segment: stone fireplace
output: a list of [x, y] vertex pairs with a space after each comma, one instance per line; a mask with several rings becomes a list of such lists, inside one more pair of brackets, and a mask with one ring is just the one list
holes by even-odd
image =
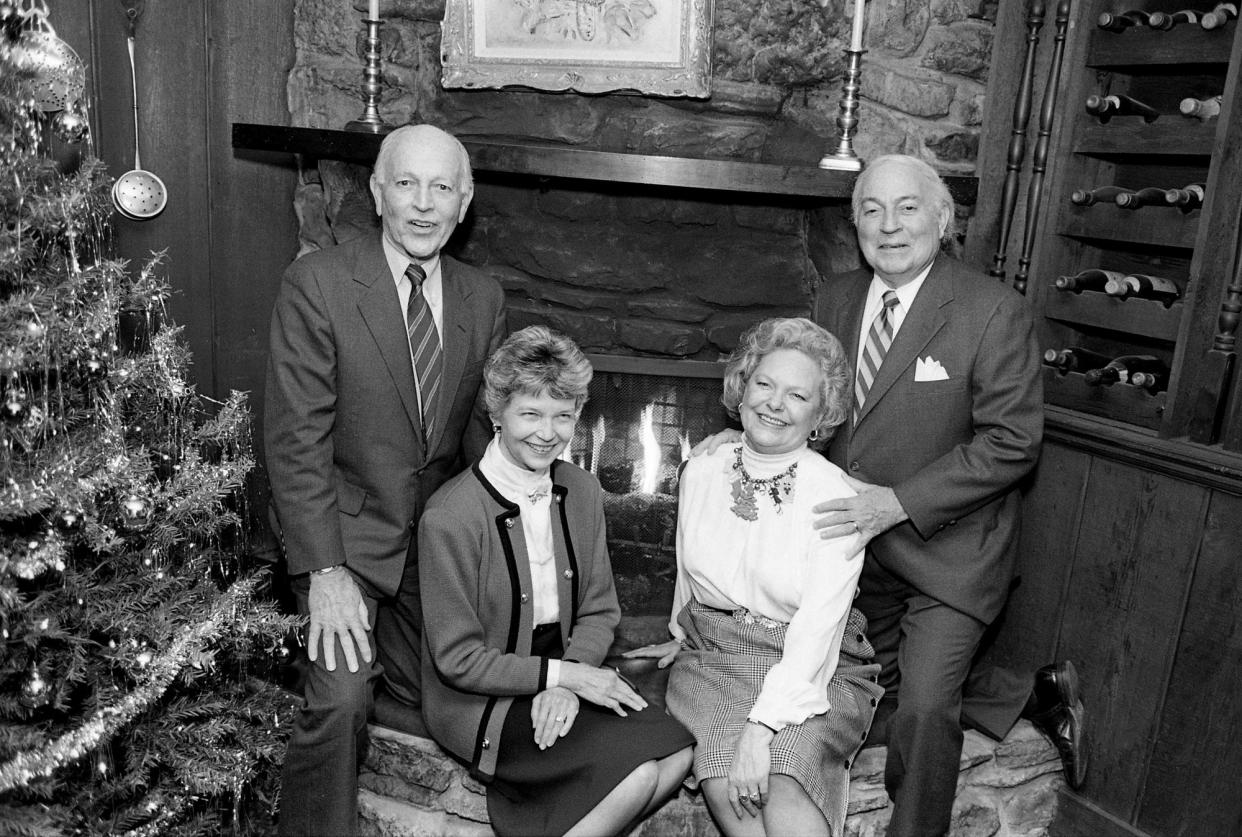
[[[676, 567], [675, 550], [677, 471], [693, 444], [726, 425], [728, 418], [720, 402], [722, 363], [593, 356], [596, 372], [578, 429], [565, 457], [596, 475], [603, 487], [609, 550], [620, 603], [631, 633], [661, 635], [670, 615]], [[634, 645], [647, 637], [627, 637]]]

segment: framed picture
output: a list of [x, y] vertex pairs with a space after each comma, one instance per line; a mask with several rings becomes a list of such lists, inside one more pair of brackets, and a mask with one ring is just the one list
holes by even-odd
[[572, 90], [590, 94], [626, 90], [661, 96], [706, 98], [710, 93], [711, 61], [711, 0], [447, 0], [442, 39], [443, 83], [444, 88], [497, 88], [517, 85], [544, 90]]

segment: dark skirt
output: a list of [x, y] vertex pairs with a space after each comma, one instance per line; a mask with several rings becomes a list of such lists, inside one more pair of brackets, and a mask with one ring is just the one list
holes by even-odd
[[[669, 711], [691, 729], [697, 740], [694, 763], [695, 780], [726, 777], [733, 761], [734, 749], [770, 668], [781, 658], [787, 624], [739, 612], [735, 614], [708, 607], [691, 598], [677, 618], [686, 633], [686, 648], [679, 654], [671, 670], [666, 698]], [[875, 654], [865, 636], [866, 620], [858, 610], [850, 610], [837, 668], [827, 687], [830, 710], [779, 731], [768, 746], [771, 758], [770, 773], [793, 777], [823, 813], [833, 835], [844, 834], [850, 764], [865, 739], [882, 689], [876, 682], [880, 666], [870, 662]]]
[[[514, 699], [504, 723], [494, 781], [488, 784], [488, 810], [493, 830], [501, 837], [545, 837], [564, 834], [596, 806], [637, 767], [648, 761], [663, 758], [695, 743], [693, 737], [682, 725], [652, 704], [640, 712], [629, 710], [626, 718], [581, 699], [579, 713], [569, 733], [545, 751], [535, 745], [531, 711], [534, 695]], [[531, 655], [558, 658], [563, 652], [557, 626], [540, 626], [535, 632]]]

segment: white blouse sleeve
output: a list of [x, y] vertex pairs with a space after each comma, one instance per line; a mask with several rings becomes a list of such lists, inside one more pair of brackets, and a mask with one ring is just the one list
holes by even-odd
[[786, 631], [782, 658], [766, 675], [760, 694], [748, 717], [777, 731], [788, 725], [801, 723], [811, 716], [828, 711], [827, 686], [837, 666], [844, 631], [863, 564], [861, 536], [857, 534], [823, 541], [813, 529], [812, 534], [816, 542], [811, 549], [804, 587], [805, 593]]
[[685, 573], [683, 563], [685, 528], [688, 517], [685, 512], [687, 505], [686, 467], [682, 473], [679, 482], [679, 512], [677, 517], [676, 540], [676, 573], [674, 594], [669, 627], [670, 636], [679, 642], [684, 642], [685, 632], [678, 623], [678, 616], [690, 597], [689, 583]]

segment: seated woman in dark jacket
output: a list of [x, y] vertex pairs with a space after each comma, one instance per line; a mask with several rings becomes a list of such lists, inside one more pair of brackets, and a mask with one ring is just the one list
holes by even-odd
[[607, 551], [601, 489], [594, 476], [558, 458], [570, 440], [593, 372], [575, 343], [539, 325], [515, 332], [486, 364], [483, 394], [497, 434], [479, 463], [444, 485], [430, 500], [419, 527], [419, 565], [424, 621], [423, 687], [425, 720], [434, 739], [469, 765], [473, 775], [488, 784], [488, 810], [498, 835], [615, 834], [649, 812], [673, 792], [689, 768], [692, 738], [680, 724], [647, 703], [612, 669], [600, 668], [620, 615]]

